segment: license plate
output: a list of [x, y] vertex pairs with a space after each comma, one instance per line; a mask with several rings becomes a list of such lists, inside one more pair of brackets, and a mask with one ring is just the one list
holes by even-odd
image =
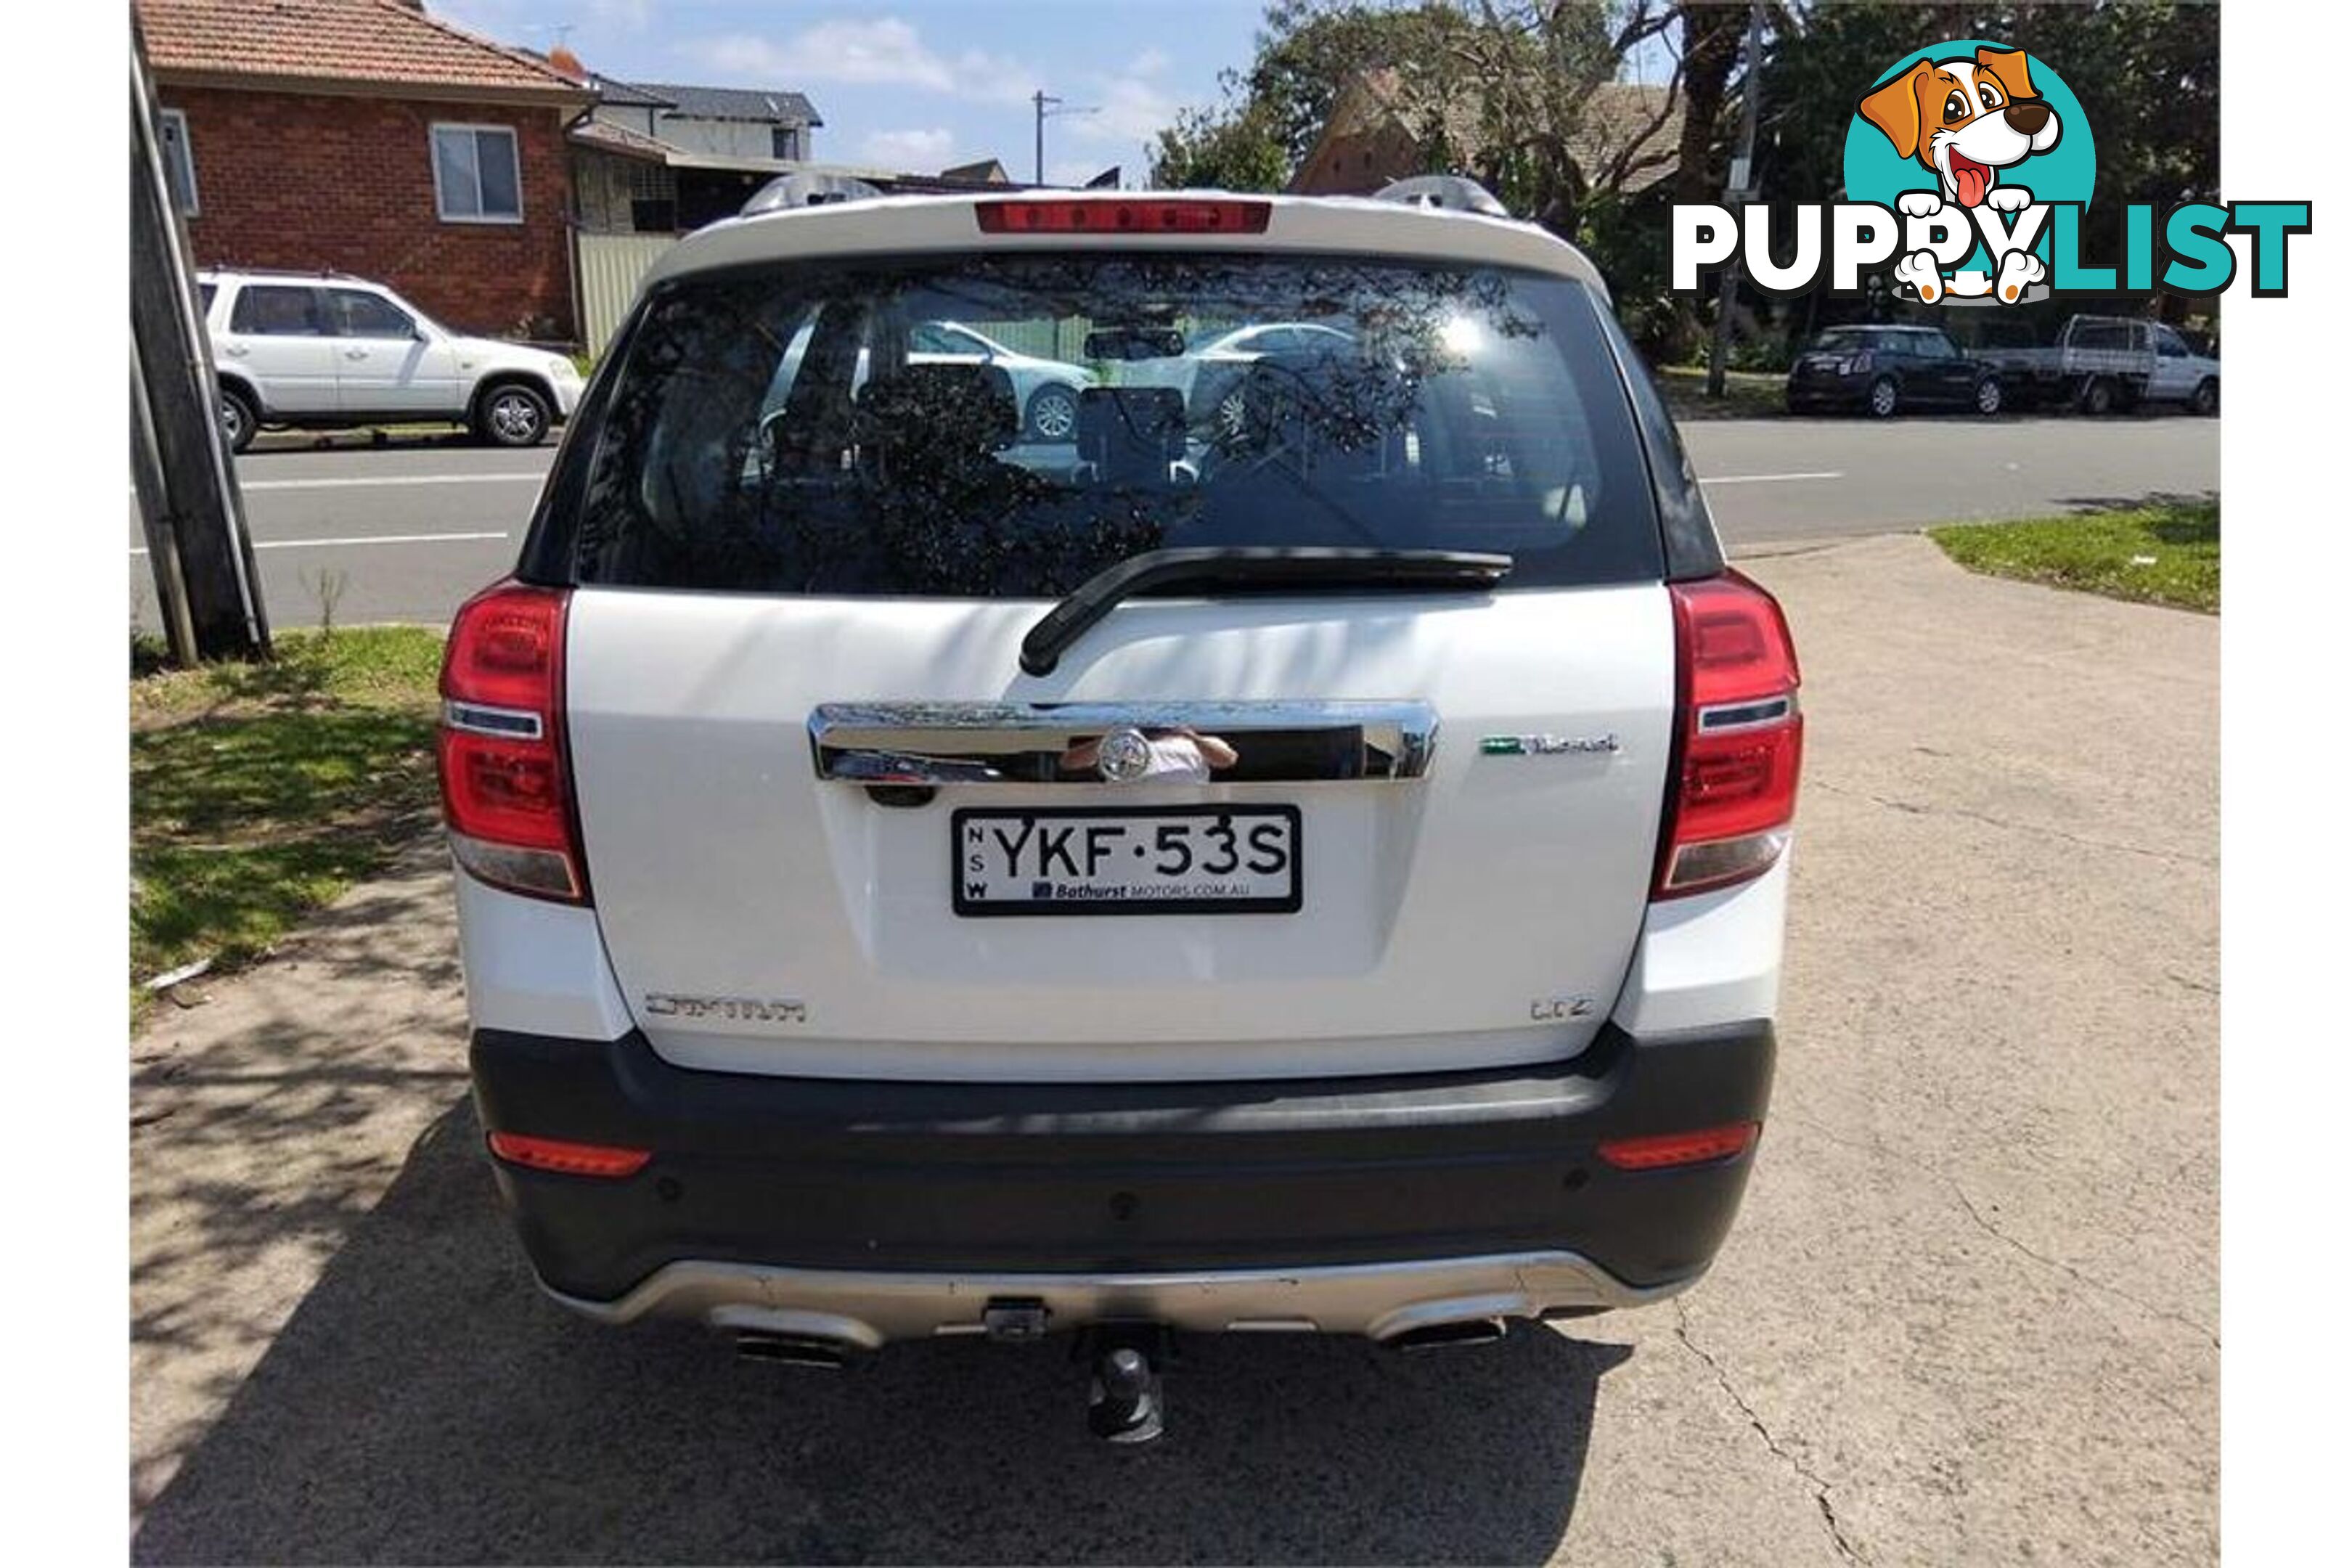
[[953, 910], [962, 916], [1028, 915], [1289, 913], [1301, 908], [1301, 818], [1295, 805], [1163, 808], [962, 809], [951, 816]]

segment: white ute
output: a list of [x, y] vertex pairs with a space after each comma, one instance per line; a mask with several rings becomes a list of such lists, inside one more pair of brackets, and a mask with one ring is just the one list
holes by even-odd
[[[581, 403], [513, 574], [458, 612], [444, 672], [443, 782], [458, 882], [478, 1104], [503, 1191], [544, 1288], [593, 1318], [700, 1320], [758, 1357], [830, 1363], [907, 1337], [1083, 1333], [1097, 1358], [1096, 1428], [1128, 1440], [1158, 1430], [1157, 1350], [1174, 1331], [1346, 1331], [1407, 1347], [1497, 1337], [1509, 1321], [1637, 1306], [1689, 1287], [1708, 1266], [1739, 1204], [1766, 1110], [1801, 736], [1794, 647], [1774, 601], [1727, 568], [1671, 422], [1585, 257], [1532, 225], [1387, 200], [1091, 194], [847, 201], [717, 224], [666, 255]], [[1000, 364], [926, 361], [914, 334], [933, 321], [963, 322], [1015, 353], [1091, 367], [1066, 439], [1043, 438]], [[1192, 409], [1168, 374], [1198, 342], [1258, 322], [1315, 323], [1328, 342], [1251, 358], [1232, 405]]]

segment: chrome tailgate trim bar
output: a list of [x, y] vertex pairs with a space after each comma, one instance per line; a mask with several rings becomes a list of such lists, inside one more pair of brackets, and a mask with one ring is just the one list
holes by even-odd
[[1217, 737], [1234, 752], [1237, 760], [1217, 773], [1217, 783], [1403, 782], [1422, 778], [1432, 763], [1438, 733], [1437, 713], [1430, 704], [1417, 700], [1075, 702], [1071, 703], [888, 702], [819, 704], [807, 721], [817, 777], [862, 784], [1102, 784], [1098, 772], [1063, 765], [1061, 760], [1073, 747], [1124, 729], [1152, 737], [1185, 733]]

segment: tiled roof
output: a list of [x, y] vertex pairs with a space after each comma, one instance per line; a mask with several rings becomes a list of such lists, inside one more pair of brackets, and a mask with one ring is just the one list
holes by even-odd
[[567, 134], [572, 142], [634, 158], [659, 162], [678, 150], [669, 144], [623, 126], [601, 120], [587, 120], [571, 127]]
[[998, 184], [1011, 184], [1010, 176], [999, 159], [990, 158], [942, 169], [939, 177], [943, 180]]
[[536, 58], [460, 29], [403, 0], [134, 0], [152, 65], [159, 73], [482, 89], [487, 93], [586, 100], [586, 91]]
[[590, 83], [605, 103], [631, 107], [669, 107], [670, 100], [633, 84], [591, 73]]
[[631, 84], [638, 92], [656, 96], [673, 107], [673, 112], [685, 118], [747, 121], [774, 123], [799, 123], [818, 127], [824, 123], [811, 101], [800, 92], [641, 82]]

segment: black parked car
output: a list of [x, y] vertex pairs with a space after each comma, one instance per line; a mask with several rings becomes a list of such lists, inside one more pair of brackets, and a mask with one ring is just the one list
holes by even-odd
[[1872, 325], [1829, 328], [1795, 358], [1786, 385], [1786, 405], [1792, 413], [1857, 407], [1875, 417], [1888, 417], [1904, 409], [1933, 407], [1964, 409], [1988, 416], [2000, 413], [2004, 402], [2001, 377], [1990, 363], [1965, 355], [1941, 330], [1924, 326]]

